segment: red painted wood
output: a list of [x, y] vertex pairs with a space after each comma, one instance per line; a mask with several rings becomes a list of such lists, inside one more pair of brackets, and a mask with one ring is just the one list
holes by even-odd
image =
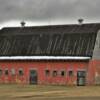
[[[50, 61], [0, 61], [0, 69], [4, 70], [3, 71], [3, 73], [0, 77], [0, 83], [23, 83], [28, 84], [29, 82], [29, 71], [30, 69], [34, 69], [37, 70], [38, 74], [38, 84], [59, 84], [72, 85], [77, 84], [77, 71], [84, 70], [87, 72], [87, 84], [94, 84], [95, 82], [94, 83], [95, 77], [95, 73], [98, 69], [100, 73], [100, 61], [96, 61], [98, 60], [94, 61], [87, 62], [83, 61], [85, 62], [81, 61], [83, 62], [75, 61], [57, 61], [57, 62], [55, 61], [51, 62], [53, 61], [48, 62]], [[21, 68], [23, 68], [24, 72], [24, 75], [23, 76], [19, 76], [18, 71]], [[51, 74], [50, 76], [46, 76], [45, 74], [45, 70], [47, 69], [50, 70]], [[56, 77], [52, 76], [52, 72], [55, 70], [59, 71], [58, 72], [58, 75]], [[13, 67], [16, 71], [16, 75], [14, 76], [11, 75], [11, 70]], [[4, 71], [7, 67], [9, 71], [9, 75], [7, 77], [4, 73]], [[70, 77], [68, 74], [69, 69], [70, 70], [73, 70], [74, 74], [74, 75]], [[66, 71], [66, 75], [65, 76], [61, 76], [60, 74], [60, 70], [61, 71], [64, 70]]]
[[96, 80], [95, 82], [97, 73], [100, 78], [100, 60], [91, 60], [89, 66], [89, 74], [88, 79], [89, 79], [88, 83], [91, 84], [96, 84]]

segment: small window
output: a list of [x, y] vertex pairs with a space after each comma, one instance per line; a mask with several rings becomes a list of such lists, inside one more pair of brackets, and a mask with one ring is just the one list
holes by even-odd
[[16, 73], [15, 74], [15, 69], [13, 67], [11, 70], [11, 75], [15, 75]]
[[78, 76], [81, 77], [85, 77], [86, 76], [86, 72], [84, 71], [78, 71]]
[[71, 71], [73, 70], [69, 71], [69, 76], [73, 76], [73, 71]]
[[65, 71], [61, 71], [61, 76], [65, 76]]
[[5, 75], [9, 75], [8, 69], [5, 70]]
[[54, 77], [57, 76], [57, 71], [53, 71], [53, 75]]
[[23, 69], [19, 69], [19, 75], [22, 76], [23, 76], [24, 72], [23, 73]]
[[45, 70], [45, 74], [46, 76], [50, 76], [50, 71], [49, 70]]
[[2, 74], [2, 70], [0, 68], [0, 77]]

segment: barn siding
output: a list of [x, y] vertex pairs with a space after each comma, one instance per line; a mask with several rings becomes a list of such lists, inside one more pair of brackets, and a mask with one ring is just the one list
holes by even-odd
[[[85, 70], [87, 72], [86, 83], [87, 84], [91, 84], [94, 82], [90, 80], [93, 80], [93, 73], [90, 72], [94, 71], [89, 66], [90, 63], [86, 61], [87, 62], [75, 61], [66, 61], [64, 62], [60, 61], [54, 62], [56, 61], [51, 62], [47, 61], [38, 62], [34, 61], [0, 61], [0, 69], [4, 70], [3, 71], [2, 77], [1, 75], [0, 78], [0, 83], [22, 83], [29, 84], [29, 71], [30, 69], [34, 69], [37, 70], [38, 74], [38, 84], [55, 84], [62, 85], [60, 84], [67, 85], [76, 85], [77, 83], [77, 71], [80, 71]], [[24, 71], [24, 75], [23, 76], [19, 76], [18, 73], [18, 71], [21, 67]], [[47, 69], [50, 70], [51, 74], [51, 75], [47, 77], [45, 74], [45, 70]], [[59, 71], [58, 72], [58, 75], [55, 77], [52, 76], [52, 72], [55, 70]], [[12, 76], [11, 74], [11, 70], [13, 67], [16, 71], [16, 75]], [[4, 75], [4, 71], [7, 67], [9, 71], [9, 75], [8, 76]], [[63, 69], [66, 73], [65, 77], [60, 75], [60, 70], [61, 72]], [[73, 76], [69, 76], [68, 73], [69, 70], [72, 70], [73, 72]]]
[[91, 76], [89, 76], [91, 80], [90, 79], [91, 83], [98, 85], [100, 85], [100, 60], [98, 60], [94, 59], [96, 60], [91, 60], [90, 64], [89, 68], [90, 66], [90, 72], [93, 73], [89, 75]]

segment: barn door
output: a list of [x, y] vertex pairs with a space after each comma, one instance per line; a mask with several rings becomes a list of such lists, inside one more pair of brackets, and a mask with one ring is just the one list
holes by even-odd
[[84, 71], [78, 71], [77, 74], [77, 85], [80, 86], [85, 86], [86, 84], [86, 72]]
[[30, 84], [37, 84], [37, 71], [35, 70], [30, 70], [30, 79], [29, 77]]

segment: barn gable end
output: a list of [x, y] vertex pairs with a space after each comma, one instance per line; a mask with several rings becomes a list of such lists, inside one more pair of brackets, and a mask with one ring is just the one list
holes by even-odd
[[93, 54], [93, 59], [98, 60], [100, 60], [100, 29], [97, 34], [97, 36], [94, 49]]

